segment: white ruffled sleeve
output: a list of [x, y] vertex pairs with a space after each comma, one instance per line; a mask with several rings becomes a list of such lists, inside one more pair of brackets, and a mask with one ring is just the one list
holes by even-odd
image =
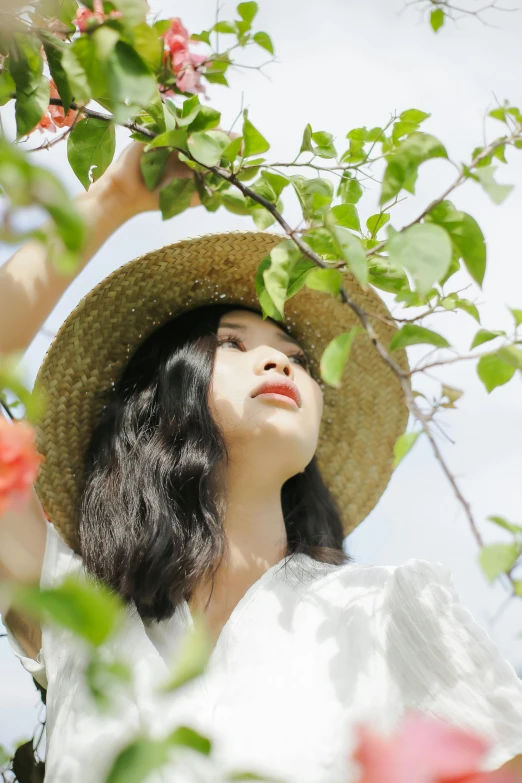
[[492, 744], [480, 770], [485, 772], [495, 769], [522, 752], [522, 682], [511, 663], [505, 659], [498, 647], [458, 597], [450, 569], [438, 562], [410, 559], [404, 564], [394, 568], [385, 601], [387, 621], [386, 640], [388, 663], [392, 675], [404, 697], [404, 709], [416, 709], [478, 734], [489, 740]]
[[[40, 588], [45, 589], [59, 585], [68, 574], [74, 572], [78, 573], [83, 565], [82, 558], [73, 551], [65, 542], [54, 526], [45, 519], [47, 528], [45, 549], [40, 580]], [[48, 683], [45, 661], [45, 653], [47, 629], [43, 626], [42, 633], [42, 647], [39, 652], [36, 660], [28, 656], [16, 639], [13, 632], [6, 624], [5, 617], [1, 617], [7, 632], [8, 643], [12, 652], [20, 661], [23, 666], [40, 685], [47, 689]]]

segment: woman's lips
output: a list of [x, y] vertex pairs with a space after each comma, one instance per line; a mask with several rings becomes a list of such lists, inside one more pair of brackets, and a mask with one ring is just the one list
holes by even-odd
[[284, 394], [277, 393], [273, 392], [267, 392], [256, 395], [254, 399], [263, 398], [280, 402], [283, 402], [296, 409], [299, 409], [299, 407], [293, 398]]

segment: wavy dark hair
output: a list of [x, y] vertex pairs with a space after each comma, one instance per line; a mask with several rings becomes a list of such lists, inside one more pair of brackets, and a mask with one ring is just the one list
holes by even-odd
[[[231, 310], [243, 309], [261, 314], [253, 308], [234, 304], [212, 304], [183, 312], [153, 332], [135, 351], [117, 384], [107, 392], [106, 405], [88, 447], [83, 490], [77, 519], [81, 552], [86, 569], [115, 591], [127, 603], [133, 600], [142, 619], [161, 621], [169, 619], [183, 600], [189, 601], [200, 580], [212, 579], [227, 549], [215, 484], [218, 468], [227, 464], [228, 454], [223, 434], [212, 415], [208, 403], [220, 317]], [[303, 472], [288, 479], [282, 487], [281, 500], [287, 535], [287, 556], [300, 551], [318, 561], [339, 565], [354, 560], [343, 551], [343, 528], [337, 503], [324, 483], [314, 456]]]

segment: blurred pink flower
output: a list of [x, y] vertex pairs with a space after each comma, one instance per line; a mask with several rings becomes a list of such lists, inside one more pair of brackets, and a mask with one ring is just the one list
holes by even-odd
[[352, 758], [361, 765], [362, 773], [358, 783], [456, 783], [520, 783], [520, 777], [501, 769], [488, 772], [479, 772], [479, 766], [491, 744], [475, 734], [417, 712], [410, 712], [404, 717], [400, 730], [390, 737], [378, 736], [368, 725], [360, 724], [355, 726], [358, 742]]
[[[65, 116], [63, 106], [49, 104], [47, 111], [42, 117], [39, 122], [28, 134], [37, 129], [41, 132], [48, 130], [55, 133], [58, 128], [65, 126], [71, 127], [78, 110], [69, 109]], [[58, 98], [60, 97], [54, 80], [50, 78], [50, 98]]]
[[[103, 0], [93, 0], [93, 11], [85, 7], [78, 7], [74, 21], [76, 25], [81, 32], [85, 32], [90, 27], [89, 20], [95, 18], [99, 24], [103, 23], [106, 19], [113, 18], [121, 18], [122, 12], [113, 10], [108, 14], [104, 14]], [[145, 3], [148, 11], [148, 3]]]
[[[176, 85], [183, 92], [204, 92], [204, 88], [201, 82], [202, 73], [197, 68], [208, 60], [206, 56], [193, 53], [189, 49], [190, 37], [179, 17], [171, 18], [171, 26], [163, 33], [164, 43], [163, 62], [170, 67], [177, 78]], [[172, 90], [163, 91], [164, 96], [173, 94]]]
[[43, 459], [36, 450], [35, 443], [35, 434], [31, 425], [23, 421], [11, 423], [0, 417], [0, 514], [4, 513], [7, 508], [25, 501], [38, 472], [39, 467]]

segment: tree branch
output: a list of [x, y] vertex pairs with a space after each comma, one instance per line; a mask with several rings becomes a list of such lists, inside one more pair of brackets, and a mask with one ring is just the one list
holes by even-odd
[[[343, 286], [339, 292], [343, 302], [352, 309], [367, 333], [374, 347], [399, 380], [408, 409], [415, 419], [419, 421], [432, 447], [434, 454], [463, 508], [479, 547], [483, 548], [484, 544], [469, 504], [462, 494], [455, 478], [451, 472], [429, 427], [430, 417], [421, 410], [417, 404], [408, 379], [415, 371], [405, 372], [390, 355], [380, 340], [371, 323], [368, 313], [356, 303]], [[177, 152], [206, 169], [235, 187], [247, 197], [264, 207], [280, 225], [287, 236], [293, 240], [303, 255], [322, 268], [331, 267], [301, 239], [299, 231], [290, 227], [275, 205], [251, 189], [229, 171], [216, 166], [206, 166], [195, 159], [189, 151], [179, 148], [174, 148]], [[402, 229], [403, 230], [421, 221], [429, 211], [439, 204], [467, 178], [462, 167], [457, 179], [413, 221]], [[506, 143], [506, 139], [498, 139], [490, 144], [474, 158], [469, 168], [473, 168], [498, 147]], [[152, 140], [158, 134], [133, 122], [127, 122], [122, 125], [133, 131], [139, 132]], [[111, 121], [112, 117], [71, 103], [71, 108], [79, 108], [85, 115]], [[367, 257], [373, 256], [386, 246], [384, 241], [367, 251]], [[522, 133], [522, 126], [517, 126], [510, 138], [511, 142]], [[516, 565], [506, 575], [514, 588], [513, 580], [511, 574]], [[57, 105], [62, 105], [60, 99], [51, 99]], [[434, 363], [418, 370], [422, 370], [440, 363]]]

